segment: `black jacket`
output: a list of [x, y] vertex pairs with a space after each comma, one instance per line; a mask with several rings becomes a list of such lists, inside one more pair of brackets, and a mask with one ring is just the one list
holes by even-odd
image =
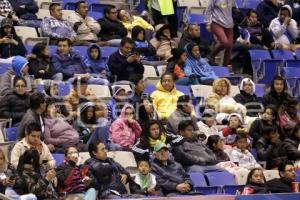
[[1, 97], [0, 106], [0, 117], [3, 118], [12, 118], [12, 124], [15, 124], [20, 122], [25, 114], [27, 110], [30, 106], [30, 96], [26, 94], [24, 95], [19, 95], [13, 91], [12, 91], [7, 94], [7, 95], [2, 98]]
[[99, 23], [101, 27], [101, 31], [99, 33], [99, 38], [100, 36], [102, 41], [106, 41], [114, 39], [120, 39], [127, 36], [127, 30], [124, 26], [120, 21], [113, 21], [110, 19], [105, 17], [102, 19], [98, 19], [98, 23]]
[[[39, 79], [39, 78], [44, 79], [51, 79], [53, 75], [53, 72], [52, 67], [50, 63], [50, 59], [48, 59], [39, 57], [35, 59], [30, 59], [29, 62], [29, 73], [30, 75], [34, 75], [34, 78]], [[38, 71], [43, 70], [45, 71], [45, 73], [41, 73]]]
[[9, 0], [12, 6], [14, 11], [15, 11], [17, 16], [22, 19], [27, 20], [37, 20], [37, 16], [35, 14], [38, 12], [39, 8], [36, 2], [37, 1], [31, 0]]
[[230, 161], [230, 159], [228, 155], [222, 150], [216, 150], [218, 151], [213, 151], [214, 154], [217, 160], [217, 163], [221, 162]]
[[197, 44], [198, 45], [199, 45], [201, 56], [201, 57], [205, 58], [210, 52], [209, 45], [210, 47], [209, 43], [204, 40], [203, 41], [200, 37], [198, 38], [191, 38], [187, 36], [184, 33], [181, 38], [179, 43], [178, 48], [183, 49], [184, 49], [187, 44], [192, 42]]
[[266, 161], [266, 169], [272, 169], [276, 167], [282, 162], [286, 160], [287, 156], [284, 147], [283, 149], [283, 144], [280, 140], [280, 142], [276, 144], [271, 143], [270, 141], [263, 137], [257, 141], [256, 148], [258, 156], [259, 161]]
[[114, 53], [110, 55], [109, 59], [107, 64], [112, 75], [115, 76], [113, 75], [117, 76], [117, 81], [124, 80], [128, 80], [130, 75], [135, 73], [138, 74], [143, 74], [144, 72], [144, 66], [140, 63], [135, 62], [131, 63], [128, 63], [126, 57], [120, 54], [119, 50]]
[[[35, 122], [42, 127], [42, 126], [41, 122], [40, 117], [34, 110], [30, 108], [30, 109], [27, 110], [20, 123], [19, 128], [19, 135], [18, 133], [19, 139], [21, 139], [25, 137], [25, 127], [29, 124], [33, 122]], [[41, 139], [42, 141], [44, 137], [44, 132], [42, 132]], [[43, 115], [42, 118], [43, 124], [45, 124]]]
[[252, 124], [249, 131], [250, 136], [253, 138], [253, 142], [254, 146], [255, 146], [257, 142], [260, 138], [264, 136], [264, 130], [269, 126], [274, 126], [269, 124], [264, 120], [262, 119], [256, 119]]
[[255, 103], [259, 104], [259, 101], [256, 95], [254, 93], [253, 95], [249, 94], [242, 90], [241, 89], [240, 94], [235, 95], [234, 99], [236, 102], [246, 106], [247, 110], [257, 110], [255, 111], [250, 111], [252, 112], [247, 111], [247, 115], [250, 116], [257, 116], [258, 113], [262, 111], [262, 106], [258, 105], [245, 105], [250, 103], [255, 104]]
[[96, 159], [96, 158], [92, 157], [85, 162], [85, 164], [89, 166], [89, 169], [96, 180], [96, 188], [99, 192], [99, 197], [104, 199], [106, 195], [110, 194], [109, 189], [118, 191], [120, 194], [124, 194], [127, 192], [125, 187], [121, 181], [121, 174], [123, 174], [127, 175], [127, 181], [131, 180], [130, 179], [130, 176], [128, 172], [121, 165], [110, 158], [108, 158], [104, 161]]
[[268, 193], [265, 184], [249, 183], [250, 184], [246, 184], [245, 188], [250, 188], [254, 191], [250, 194], [264, 194]]
[[181, 165], [175, 161], [171, 160], [168, 160], [168, 162], [167, 166], [163, 165], [159, 160], [155, 159], [154, 159], [151, 165], [151, 172], [156, 176], [157, 186], [160, 187], [165, 195], [169, 193], [177, 193], [176, 188], [177, 185], [184, 182], [188, 183], [191, 187], [192, 190], [193, 186], [190, 178]]
[[293, 161], [300, 160], [300, 151], [298, 149], [300, 143], [299, 139], [297, 139], [293, 137], [291, 138], [286, 138], [283, 143], [284, 148], [288, 156], [288, 159]]
[[276, 6], [270, 1], [272, 0], [265, 0], [258, 4], [256, 10], [258, 14], [258, 19], [262, 24], [265, 28], [269, 27], [270, 22], [275, 18], [278, 17], [278, 13], [279, 13], [280, 6]]
[[199, 140], [196, 138], [192, 139], [185, 139], [185, 142], [180, 145], [174, 146], [173, 150], [172, 151], [174, 157], [177, 162], [181, 163], [184, 167], [188, 167], [192, 165], [199, 165], [203, 166], [210, 165], [214, 165], [218, 162], [212, 151]]
[[292, 192], [291, 183], [293, 181], [288, 180], [284, 178], [276, 178], [271, 180], [266, 183], [267, 189], [268, 192], [275, 193], [290, 193]]
[[[25, 47], [21, 39], [16, 34], [14, 30], [14, 28], [12, 31], [13, 39], [17, 41], [18, 43], [18, 45], [10, 44], [0, 44], [0, 58], [8, 58], [14, 56], [20, 55], [21, 56], [25, 56], [25, 55], [27, 52]], [[1, 39], [5, 37], [6, 35], [3, 30], [3, 28], [0, 28], [0, 37]]]

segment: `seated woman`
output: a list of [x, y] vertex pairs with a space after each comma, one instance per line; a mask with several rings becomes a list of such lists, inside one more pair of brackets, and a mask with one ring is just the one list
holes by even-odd
[[169, 73], [173, 73], [176, 79], [176, 84], [181, 85], [187, 85], [187, 86], [191, 85], [195, 85], [199, 84], [198, 79], [192, 74], [189, 76], [184, 72], [187, 59], [187, 55], [184, 49], [177, 49], [173, 48], [171, 52], [173, 56], [173, 57], [168, 60], [167, 69], [165, 70]]
[[47, 44], [43, 43], [39, 43], [35, 44], [32, 50], [32, 54], [29, 59], [29, 65], [28, 63], [29, 69], [29, 74], [34, 76], [35, 79], [49, 79], [57, 81], [62, 81], [63, 77], [62, 73], [60, 73], [54, 74], [54, 73], [50, 60], [49, 50], [48, 49]]
[[57, 170], [58, 187], [61, 192], [65, 192], [75, 194], [84, 198], [85, 199], [92, 200], [96, 200], [97, 198], [97, 192], [93, 187], [93, 181], [89, 174], [89, 171], [88, 166], [77, 165], [79, 156], [78, 149], [77, 151], [76, 147], [71, 146], [66, 149], [64, 155], [65, 153], [65, 162], [58, 167]]
[[234, 98], [235, 101], [245, 106], [247, 110], [247, 116], [257, 117], [258, 113], [261, 112], [262, 107], [258, 100], [257, 96], [255, 94], [255, 86], [254, 82], [250, 79], [249, 78], [245, 78], [241, 81], [240, 86], [240, 94], [237, 94]]
[[204, 58], [201, 58], [200, 49], [199, 50], [199, 45], [195, 43], [189, 43], [185, 48], [187, 54], [187, 58], [185, 68], [184, 70], [187, 76], [195, 75], [198, 80], [200, 84], [211, 85], [212, 85], [213, 81], [217, 79], [218, 78], [214, 72], [212, 68]]
[[297, 124], [300, 122], [300, 117], [298, 113], [299, 107], [299, 102], [295, 99], [292, 99], [285, 101], [281, 107], [279, 114], [279, 124], [281, 128], [282, 132], [285, 137], [289, 136], [292, 130], [295, 126]]
[[132, 30], [131, 37], [135, 44], [134, 52], [140, 53], [138, 54], [141, 55], [143, 59], [148, 58], [146, 59], [150, 59], [152, 58], [156, 55], [156, 51], [154, 47], [145, 39], [146, 35], [145, 29], [140, 26], [134, 26]]
[[161, 80], [157, 83], [156, 88], [156, 89], [151, 95], [153, 102], [154, 109], [155, 109], [160, 119], [165, 120], [167, 120], [170, 115], [176, 110], [178, 97], [184, 95], [183, 93], [177, 90], [175, 85], [174, 78], [173, 74], [169, 73], [165, 73], [161, 76]]
[[300, 144], [300, 123], [298, 123], [294, 128], [289, 138], [286, 138], [283, 143], [283, 145], [287, 154], [288, 158], [288, 160], [293, 161], [295, 161], [295, 167], [300, 167], [300, 152], [299, 148]]
[[208, 137], [207, 141], [207, 145], [213, 152], [217, 159], [217, 163], [230, 161], [230, 159], [228, 155], [224, 152], [224, 140], [218, 135], [212, 135]]
[[17, 35], [15, 30], [13, 26], [13, 23], [12, 19], [8, 18], [4, 18], [1, 22], [0, 35], [0, 58], [8, 58], [19, 55], [24, 57], [27, 52], [26, 53], [26, 49], [22, 41], [18, 35]]
[[173, 48], [177, 48], [178, 44], [174, 39], [175, 38], [175, 34], [170, 25], [166, 24], [162, 25], [161, 23], [161, 25], [157, 25], [155, 29], [157, 30], [156, 35], [155, 33], [155, 38], [151, 39], [150, 42], [154, 47], [156, 50], [156, 55], [162, 60], [167, 60], [172, 57], [171, 51]]
[[11, 118], [12, 120], [12, 125], [15, 126], [21, 121], [23, 116], [26, 112], [27, 110], [30, 106], [30, 97], [27, 93], [26, 90], [27, 84], [25, 79], [21, 77], [15, 76], [13, 82], [13, 90], [11, 91], [5, 96], [1, 99], [0, 104], [0, 117], [3, 118]]
[[125, 10], [121, 9], [118, 14], [118, 16], [120, 20], [123, 24], [126, 29], [130, 32], [132, 31], [132, 30], [135, 26], [139, 26], [143, 28], [144, 29], [151, 30], [149, 31], [154, 31], [154, 30], [153, 26], [146, 21], [141, 17], [132, 15], [128, 12]]
[[87, 149], [86, 145], [82, 144], [79, 143], [79, 135], [77, 131], [68, 123], [66, 122], [64, 117], [62, 114], [58, 113], [58, 111], [56, 107], [56, 103], [52, 101], [53, 102], [48, 102], [47, 107], [47, 114], [45, 118], [45, 122], [44, 139], [45, 144], [50, 144], [54, 145], [55, 151], [55, 152], [59, 153], [63, 153], [65, 148], [72, 145], [77, 145], [81, 152], [82, 151], [87, 151]]
[[242, 193], [243, 195], [256, 194], [263, 194], [268, 193], [268, 192], [265, 185], [266, 181], [265, 177], [261, 168], [255, 168], [251, 170], [248, 175], [246, 185]]
[[171, 145], [171, 146], [181, 144], [179, 143], [183, 142], [183, 137], [179, 135], [167, 134], [160, 122], [157, 120], [149, 120], [142, 133], [141, 136], [132, 148], [132, 150], [134, 154], [137, 161], [147, 158], [152, 155], [155, 144], [159, 143], [163, 143]]
[[231, 85], [229, 80], [225, 78], [218, 78], [220, 79], [216, 79], [213, 83], [213, 91], [205, 100], [206, 105], [207, 107], [215, 110], [216, 112], [221, 113], [226, 113], [230, 114], [231, 113], [241, 113], [243, 118], [246, 114], [246, 109], [243, 105], [236, 102], [230, 95], [230, 93]]
[[132, 105], [128, 104], [126, 104], [122, 109], [121, 113], [118, 119], [115, 120], [111, 125], [109, 132], [109, 138], [112, 144], [115, 145], [116, 150], [120, 150], [121, 149], [126, 150], [130, 150], [140, 136], [142, 131], [140, 124], [134, 119], [135, 115], [135, 111]]
[[[25, 194], [32, 193], [39, 199], [58, 199], [58, 195], [56, 191], [57, 183], [56, 173], [54, 168], [46, 169], [42, 168], [39, 162], [39, 152], [35, 149], [27, 149], [21, 157], [20, 157], [17, 169], [18, 174], [17, 174], [15, 186], [13, 188], [17, 193], [17, 194], [21, 195]], [[42, 173], [43, 170], [46, 173]]]

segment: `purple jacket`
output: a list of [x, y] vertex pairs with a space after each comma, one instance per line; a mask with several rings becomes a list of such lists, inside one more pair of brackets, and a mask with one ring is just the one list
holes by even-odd
[[53, 119], [49, 118], [45, 118], [45, 125], [44, 142], [47, 144], [52, 144], [56, 146], [73, 145], [77, 144], [79, 141], [79, 135], [77, 131], [69, 124], [62, 119], [57, 119], [59, 118]]

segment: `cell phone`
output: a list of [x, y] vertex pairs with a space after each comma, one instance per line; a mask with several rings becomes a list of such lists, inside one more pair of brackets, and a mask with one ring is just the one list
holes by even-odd
[[13, 36], [12, 34], [8, 34], [7, 36], [10, 40], [11, 38], [12, 40]]
[[9, 178], [9, 180], [15, 180], [16, 177], [13, 173]]

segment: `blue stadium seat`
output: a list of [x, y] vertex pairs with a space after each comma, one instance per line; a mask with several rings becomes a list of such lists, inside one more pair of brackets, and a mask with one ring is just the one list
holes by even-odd
[[225, 172], [209, 172], [204, 174], [206, 175], [208, 182], [209, 186], [216, 186], [233, 185], [237, 185], [235, 179], [234, 175], [228, 172], [224, 171]]
[[76, 52], [80, 54], [83, 58], [85, 58], [87, 54], [87, 51], [88, 47], [86, 46], [73, 46], [72, 49]]
[[139, 3], [135, 8], [134, 10], [138, 11], [140, 13], [144, 11], [146, 7], [146, 1], [142, 0], [143, 1], [139, 1]]
[[191, 95], [191, 90], [190, 86], [176, 85], [176, 89], [181, 92], [187, 95]]
[[31, 45], [25, 45], [26, 51], [27, 49], [27, 54], [31, 54], [32, 52], [33, 46]]
[[223, 189], [223, 193], [226, 194], [236, 195], [238, 192], [239, 191], [244, 190], [242, 189], [246, 186], [244, 185], [226, 185], [221, 189]]
[[11, 65], [10, 63], [0, 63], [0, 75], [4, 74], [9, 68]]
[[296, 57], [296, 59], [300, 60], [300, 49], [299, 49], [295, 51]]
[[52, 153], [52, 155], [54, 159], [56, 162], [56, 166], [57, 166], [61, 165], [64, 161], [64, 154], [54, 153]]
[[221, 187], [215, 186], [208, 186], [206, 180], [205, 181], [205, 176], [201, 173], [189, 172], [190, 177], [193, 184], [194, 188], [196, 191], [201, 193], [205, 195], [216, 194], [221, 192], [222, 191]]
[[99, 12], [89, 11], [88, 14], [88, 16], [94, 18], [96, 20], [97, 20], [104, 17], [104, 13]]
[[13, 127], [9, 128], [6, 128], [5, 131], [5, 137], [6, 141], [17, 141], [18, 137], [18, 127]]
[[286, 80], [291, 93], [294, 96], [298, 96], [299, 87], [298, 89], [297, 87], [298, 84], [297, 84], [300, 79], [300, 68], [290, 67], [284, 67], [281, 69], [281, 73]]
[[107, 47], [101, 47], [102, 58], [108, 58], [110, 55], [118, 50], [118, 47], [111, 47], [105, 46]]
[[255, 94], [258, 98], [262, 98], [266, 93], [266, 88], [265, 84], [255, 84]]
[[237, 85], [241, 82], [242, 78], [241, 76], [235, 75], [231, 75], [229, 71], [228, 67], [216, 66], [212, 66], [212, 68], [215, 73], [218, 77], [223, 77], [229, 79], [232, 85]]
[[58, 86], [58, 96], [66, 96], [70, 93], [72, 85], [68, 83], [59, 83]]
[[98, 12], [103, 14], [104, 16], [104, 10], [106, 6], [107, 8], [107, 4], [93, 3], [92, 2], [89, 6], [89, 11]]
[[254, 9], [255, 10], [257, 6], [261, 1], [262, 0], [245, 0], [244, 3], [243, 7], [249, 9]]
[[154, 90], [155, 92], [156, 87], [155, 89], [155, 85], [149, 84], [145, 87], [145, 91], [143, 91], [147, 94], [148, 94], [149, 97]]
[[189, 14], [188, 17], [188, 22], [192, 24], [205, 24], [205, 16], [202, 14]]
[[271, 58], [271, 56], [269, 52], [270, 51], [264, 50], [252, 49], [254, 50], [249, 50], [250, 58], [251, 56], [251, 61], [253, 72], [253, 78], [255, 82], [259, 82], [257, 81], [263, 78], [263, 76], [264, 72], [262, 68], [262, 64], [263, 60], [270, 60]]
[[272, 50], [273, 58], [279, 60], [284, 60], [285, 62], [284, 66], [289, 67], [300, 67], [300, 60], [295, 60], [294, 56], [292, 51], [286, 50]]
[[262, 83], [270, 85], [273, 79], [273, 77], [279, 74], [281, 68], [283, 67], [284, 63], [283, 61], [277, 60], [264, 60], [262, 63], [261, 70], [262, 74], [262, 78], [257, 81], [260, 83]]
[[73, 0], [63, 0], [62, 3], [62, 8], [66, 10], [75, 10], [75, 8], [76, 2]]
[[55, 45], [48, 45], [49, 54], [52, 55], [56, 53], [57, 52], [57, 48], [59, 48]]
[[271, 55], [270, 55], [269, 51], [265, 50], [253, 49], [254, 50], [249, 50], [250, 56], [251, 56], [251, 60], [264, 60], [271, 59]]
[[253, 155], [257, 162], [258, 160], [258, 156], [256, 148], [252, 148], [251, 151], [252, 156]]

